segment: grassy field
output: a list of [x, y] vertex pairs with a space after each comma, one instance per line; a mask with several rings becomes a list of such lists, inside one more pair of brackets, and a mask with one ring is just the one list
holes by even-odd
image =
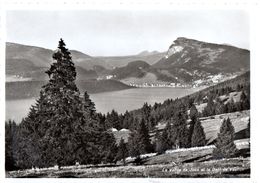
[[[249, 121], [250, 115], [250, 110], [247, 110], [243, 111], [235, 112], [231, 113], [227, 113], [213, 116], [205, 117], [200, 118], [202, 126], [203, 126], [206, 136], [207, 144], [211, 144], [217, 137], [218, 132], [219, 134], [220, 127], [224, 119], [230, 118], [231, 122], [235, 129], [235, 140], [245, 138], [245, 130]], [[165, 128], [166, 124], [165, 123], [157, 125], [157, 129], [161, 130]]]
[[59, 178], [94, 178], [116, 177], [120, 178], [143, 177], [171, 178], [178, 177], [244, 177], [250, 177], [250, 155], [250, 151], [248, 143], [249, 139], [244, 139], [235, 141], [238, 149], [246, 156], [244, 157], [216, 160], [212, 159], [212, 154], [214, 147], [213, 145], [196, 148], [180, 149], [168, 151], [164, 154], [154, 156], [142, 159], [141, 165], [137, 166], [133, 164], [133, 159], [127, 162], [127, 166], [117, 165], [84, 165], [63, 167], [59, 170], [53, 167], [42, 169], [27, 170], [7, 172], [5, 177], [28, 178], [42, 177]]
[[217, 135], [219, 132], [220, 127], [224, 119], [230, 118], [231, 122], [235, 129], [235, 139], [239, 139], [244, 138], [244, 132], [247, 127], [247, 125], [249, 121], [250, 114], [250, 110], [245, 110], [247, 111], [243, 111], [231, 113], [222, 114], [204, 118], [200, 118], [202, 126], [203, 126], [206, 136], [208, 143], [209, 144], [214, 141], [217, 137]]
[[135, 166], [131, 165], [127, 166], [102, 167], [76, 168], [56, 170], [34, 171], [30, 170], [17, 172], [11, 172], [7, 173], [6, 177], [33, 178], [39, 178], [43, 177], [54, 178], [103, 178], [107, 177], [122, 178], [147, 177], [162, 178], [170, 178], [187, 177], [185, 178], [194, 177], [250, 177], [250, 158], [235, 158], [233, 159], [211, 160], [210, 161], [179, 164], [163, 164], [147, 165]]

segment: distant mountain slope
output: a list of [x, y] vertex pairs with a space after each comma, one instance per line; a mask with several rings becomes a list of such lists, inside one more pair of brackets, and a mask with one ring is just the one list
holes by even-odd
[[[46, 79], [44, 72], [50, 65], [52, 61], [52, 56], [53, 52], [52, 50], [38, 47], [19, 44], [13, 43], [6, 43], [6, 75], [18, 75], [23, 77], [27, 77], [38, 80], [42, 80]], [[97, 77], [97, 74], [95, 70], [96, 66], [104, 68], [110, 68], [110, 66], [103, 61], [99, 59], [90, 56], [78, 51], [72, 50], [71, 52], [74, 63], [75, 63], [79, 78], [82, 79], [87, 78], [91, 79]]]
[[174, 77], [177, 77], [181, 80], [188, 82], [190, 81], [207, 77], [209, 75], [213, 75], [221, 73], [223, 74], [240, 73], [247, 71], [250, 67], [250, 53], [248, 50], [237, 48], [232, 46], [216, 44], [208, 43], [186, 38], [181, 37], [176, 40], [172, 44], [167, 52], [166, 56], [161, 59], [156, 63], [152, 66], [155, 68], [166, 71]]
[[145, 83], [154, 84], [163, 84], [167, 83], [164, 81], [169, 81], [174, 82], [178, 81], [174, 78], [169, 77], [167, 72], [162, 72], [158, 69], [154, 68], [146, 62], [140, 60], [138, 61], [134, 61], [127, 64], [126, 66], [113, 69], [110, 73], [110, 74], [114, 76], [114, 78], [126, 84], [137, 84], [141, 85]]
[[[221, 90], [223, 88], [229, 87], [235, 90], [239, 85], [244, 87], [246, 89], [250, 89], [250, 71], [248, 71], [244, 73], [243, 74], [236, 77], [232, 79], [224, 81], [215, 85], [211, 86], [199, 91], [194, 93], [190, 95], [191, 98], [195, 98], [199, 95], [203, 96], [204, 97], [208, 96], [212, 91], [217, 90]], [[248, 93], [250, 93], [249, 91]]]
[[106, 69], [110, 69], [112, 68], [110, 64], [98, 58], [87, 55], [86, 54], [75, 50], [71, 50], [72, 57], [74, 62], [79, 66], [87, 70], [94, 69], [96, 65], [97, 66], [102, 67]]
[[127, 64], [127, 66], [114, 69], [111, 73], [113, 75], [115, 75], [117, 79], [123, 79], [129, 77], [134, 77], [139, 78], [143, 77], [146, 73], [146, 72], [150, 67], [151, 66], [147, 63], [139, 60], [140, 61], [134, 61]]
[[[181, 37], [176, 39], [170, 47], [167, 52], [163, 53], [152, 52], [144, 51], [138, 54], [140, 56], [116, 57], [103, 58], [105, 60], [113, 65], [113, 62], [123, 62], [124, 60], [125, 65], [119, 64], [121, 67], [113, 69], [111, 73], [115, 78], [127, 83], [141, 84], [142, 81], [148, 81], [152, 84], [167, 83], [175, 83], [188, 84], [197, 86], [204, 85], [209, 85], [226, 80], [241, 74], [249, 70], [250, 68], [250, 53], [248, 50], [242, 49], [227, 45], [208, 43]], [[144, 59], [153, 55], [155, 59], [155, 54], [159, 58], [158, 62], [153, 64]], [[151, 63], [143, 67], [138, 67], [141, 61], [148, 63]], [[135, 58], [140, 58], [142, 55], [142, 59], [131, 60]]]
[[163, 57], [165, 56], [166, 52], [155, 52], [157, 51], [149, 52], [145, 51], [136, 55], [122, 56], [112, 56], [96, 57], [103, 60], [108, 64], [114, 67], [123, 67], [127, 65], [129, 63], [137, 60], [141, 60], [146, 62], [147, 63], [151, 65], [156, 63], [158, 61]]
[[156, 51], [151, 51], [151, 52], [146, 50], [144, 51], [143, 51], [136, 55], [141, 56], [155, 55], [161, 53], [159, 52], [155, 50]]

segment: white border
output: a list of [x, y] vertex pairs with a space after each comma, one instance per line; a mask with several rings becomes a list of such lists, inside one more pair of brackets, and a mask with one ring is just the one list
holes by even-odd
[[[241, 0], [218, 0], [214, 1], [204, 0], [164, 0], [144, 0], [140, 1], [136, 0], [121, 1], [117, 0], [74, 0], [76, 1], [70, 0], [34, 0], [7, 0], [0, 4], [0, 60], [0, 80], [1, 84], [0, 91], [0, 104], [1, 108], [0, 113], [0, 135], [2, 147], [0, 153], [0, 172], [1, 182], [43, 182], [47, 181], [56, 182], [69, 182], [73, 181], [82, 182], [88, 181], [92, 182], [148, 182], [152, 183], [163, 182], [185, 182], [189, 183], [194, 182], [216, 182], [227, 183], [234, 182], [238, 183], [259, 182], [260, 179], [259, 166], [256, 162], [260, 162], [258, 156], [260, 154], [257, 141], [259, 138], [260, 123], [257, 111], [260, 104], [259, 87], [260, 59], [260, 31], [259, 20], [260, 14], [259, 1]], [[4, 131], [5, 109], [5, 32], [5, 10], [24, 10], [28, 9], [39, 10], [73, 10], [96, 9], [140, 9], [144, 10], [159, 9], [207, 9], [239, 9], [248, 10], [250, 14], [250, 41], [251, 63], [251, 143], [251, 179], [239, 178], [227, 178], [229, 179], [222, 178], [218, 179], [212, 178], [196, 178], [160, 179], [153, 179], [149, 178], [141, 179], [137, 178], [133, 179], [115, 179], [111, 178], [107, 179], [31, 179], [5, 179], [4, 162]]]

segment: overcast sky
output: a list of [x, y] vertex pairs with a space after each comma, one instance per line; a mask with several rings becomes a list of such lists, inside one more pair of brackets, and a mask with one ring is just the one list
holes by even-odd
[[249, 49], [249, 18], [246, 12], [239, 10], [214, 10], [178, 11], [172, 10], [160, 11], [156, 10], [152, 11], [140, 11], [101, 10], [97, 11], [93, 10], [79, 11], [7, 11], [7, 41], [12, 42], [43, 47], [52, 49], [56, 49], [59, 38], [63, 38], [69, 49], [75, 49], [93, 56], [116, 55], [129, 55], [136, 54], [142, 51], [147, 50], [151, 51], [155, 50], [160, 51], [166, 51], [172, 42], [178, 37], [185, 37], [199, 40], [209, 42], [230, 44], [239, 47]]

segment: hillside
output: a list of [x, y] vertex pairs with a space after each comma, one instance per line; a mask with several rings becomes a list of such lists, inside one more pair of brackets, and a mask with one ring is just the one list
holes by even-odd
[[167, 52], [166, 56], [161, 59], [156, 63], [152, 66], [158, 69], [168, 71], [170, 75], [177, 77], [181, 80], [186, 82], [195, 81], [200, 79], [204, 79], [211, 75], [221, 74], [225, 75], [230, 74], [241, 73], [249, 70], [250, 64], [250, 53], [248, 50], [237, 48], [232, 46], [209, 43], [181, 37], [175, 40]]
[[[214, 96], [214, 101], [216, 102], [218, 98], [223, 105], [230, 105], [232, 99], [236, 103], [232, 105], [240, 106], [242, 92], [246, 92], [245, 93], [248, 98], [250, 94], [250, 72], [247, 72], [230, 80], [222, 82], [187, 96], [174, 100], [170, 99], [166, 100], [162, 103], [157, 103], [154, 105], [149, 107], [151, 119], [156, 119], [157, 124], [154, 129], [150, 131], [150, 136], [153, 143], [156, 132], [157, 131], [163, 132], [162, 131], [166, 126], [167, 121], [169, 121], [174, 113], [178, 108], [179, 103], [183, 103], [187, 107], [187, 111], [189, 115], [189, 103], [192, 101], [195, 105], [200, 115], [207, 105], [207, 96]], [[235, 132], [235, 140], [238, 140], [248, 138], [246, 131], [247, 126], [249, 122], [250, 116], [250, 109], [242, 110], [238, 108], [230, 112], [224, 112], [224, 111], [220, 114], [216, 114], [209, 116], [204, 117], [200, 116], [200, 120], [206, 136], [207, 144], [213, 144], [216, 138], [223, 120], [224, 119], [230, 118], [232, 124], [233, 124]], [[122, 137], [127, 143], [129, 135], [129, 130], [121, 130], [117, 131], [113, 131], [115, 138], [118, 143]], [[138, 118], [142, 118], [144, 111], [147, 111], [147, 107], [143, 106], [142, 108], [134, 110], [129, 112], [133, 117]], [[133, 127], [136, 126], [136, 120], [131, 122], [128, 126], [122, 126], [124, 128], [132, 130]], [[188, 127], [190, 123], [190, 119], [188, 119], [187, 123]]]
[[165, 56], [166, 52], [159, 52], [155, 51], [151, 52], [145, 51], [136, 55], [122, 56], [101, 56], [96, 58], [98, 58], [105, 61], [108, 64], [114, 67], [123, 67], [127, 65], [129, 63], [138, 60], [142, 60], [151, 65], [155, 63], [163, 57]]
[[[194, 104], [196, 107], [202, 120], [207, 119], [212, 120], [218, 118], [219, 123], [225, 117], [235, 118], [240, 119], [240, 112], [244, 110], [250, 110], [250, 71], [244, 74], [236, 77], [236, 78], [226, 81], [217, 84], [181, 98], [174, 99], [168, 99], [161, 103], [155, 103], [153, 106], [145, 105], [145, 103], [143, 107], [129, 112], [131, 116], [126, 120], [133, 118], [141, 120], [145, 111], [149, 110], [150, 112], [150, 120], [148, 125], [159, 125], [158, 129], [159, 128], [166, 125], [168, 121], [172, 121], [173, 114], [178, 111], [180, 106], [185, 107], [188, 114], [192, 104]], [[129, 124], [122, 126], [122, 128], [131, 129], [138, 125], [138, 120], [134, 120]], [[210, 106], [207, 105], [211, 97], [212, 102]], [[249, 117], [249, 111], [246, 115], [246, 117]], [[151, 128], [151, 134], [154, 129]], [[244, 124], [245, 126], [248, 121], [246, 121]], [[154, 120], [157, 123], [153, 123]], [[128, 116], [129, 114], [124, 114]], [[217, 126], [215, 130], [216, 133]], [[228, 115], [231, 114], [231, 117]], [[234, 112], [238, 112], [237, 114]], [[232, 113], [234, 116], [232, 117]], [[211, 125], [212, 127], [215, 125]], [[217, 123], [214, 124], [217, 125]]]
[[[243, 139], [247, 138], [245, 132], [250, 116], [250, 112], [251, 111], [247, 110], [245, 111], [222, 114], [208, 117], [204, 117], [200, 118], [203, 127], [205, 132], [207, 143], [208, 144], [212, 144], [217, 137], [223, 118], [224, 119], [230, 118], [231, 121], [235, 129], [235, 140]], [[113, 133], [115, 137], [117, 142], [119, 142], [122, 137], [127, 143], [130, 132], [129, 130], [121, 130], [119, 131], [113, 131]], [[166, 127], [166, 123], [160, 123], [156, 126], [156, 130], [161, 131]], [[150, 135], [153, 142], [155, 133], [151, 131]]]
[[[6, 75], [10, 77], [15, 76], [25, 78], [31, 78], [31, 80], [45, 80], [47, 79], [44, 72], [51, 65], [52, 59], [53, 50], [33, 46], [29, 46], [15, 43], [6, 43]], [[111, 67], [103, 61], [99, 59], [90, 56], [78, 51], [72, 50], [71, 53], [74, 62], [78, 71], [78, 78], [88, 79], [97, 78], [96, 66], [107, 69]]]
[[129, 63], [128, 62], [127, 66], [119, 68], [115, 68], [111, 73], [111, 74], [116, 76], [116, 79], [124, 79], [129, 77], [142, 78], [144, 76], [145, 76], [147, 69], [151, 68], [150, 67], [150, 65], [143, 61], [134, 61]]
[[[221, 124], [224, 118], [225, 119], [230, 118], [231, 122], [235, 129], [235, 140], [247, 138], [245, 132], [245, 130], [249, 121], [250, 115], [250, 110], [245, 110], [247, 111], [242, 111], [230, 113], [223, 114], [211, 116], [209, 117], [201, 117], [200, 120], [205, 132], [207, 143], [208, 144], [212, 144], [217, 137]], [[164, 129], [166, 125], [165, 123], [159, 123], [156, 128], [160, 131]], [[150, 134], [153, 136], [154, 134], [155, 133]]]
[[250, 71], [248, 71], [232, 79], [221, 82], [215, 85], [211, 86], [199, 91], [194, 93], [189, 96], [190, 97], [195, 99], [196, 98], [203, 98], [214, 92], [217, 93], [217, 91], [221, 91], [226, 89], [228, 88], [231, 90], [236, 90], [238, 86], [240, 86], [244, 88], [244, 89], [249, 91], [247, 91], [250, 95]]

